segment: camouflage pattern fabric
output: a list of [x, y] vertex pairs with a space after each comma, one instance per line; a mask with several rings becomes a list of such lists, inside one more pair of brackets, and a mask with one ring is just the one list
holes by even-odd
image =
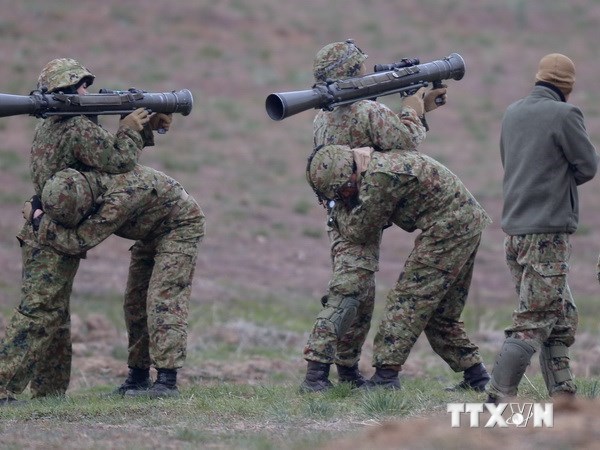
[[374, 152], [360, 184], [359, 195], [359, 204], [349, 213], [343, 208], [336, 209], [336, 219], [343, 235], [352, 242], [359, 243], [368, 242], [371, 238], [378, 239], [379, 231], [391, 221], [404, 230], [410, 232], [418, 229], [423, 231], [417, 238], [417, 244], [425, 245], [430, 251], [417, 253], [412, 256], [423, 263], [450, 272], [454, 269], [454, 264], [444, 258], [446, 249], [453, 246], [455, 242], [480, 234], [491, 221], [489, 216], [456, 175], [443, 165], [427, 155], [413, 151], [406, 152], [394, 151], [392, 152]]
[[[75, 275], [79, 265], [79, 258], [60, 254], [47, 247], [34, 247], [22, 242], [23, 270], [21, 292], [21, 301], [11, 318], [4, 337], [0, 344], [0, 395], [8, 393], [13, 395], [21, 393], [33, 378], [32, 393], [35, 396], [50, 394], [63, 394], [68, 386], [71, 363], [70, 334], [69, 329], [69, 300]], [[33, 235], [30, 225], [26, 225], [20, 235]], [[52, 355], [52, 358], [42, 358], [42, 355]]]
[[[328, 301], [315, 323], [304, 350], [305, 360], [327, 363], [335, 363], [346, 366], [351, 366], [359, 360], [362, 347], [370, 328], [375, 298], [375, 273], [378, 269], [379, 249], [381, 230], [371, 242], [357, 244], [350, 241], [333, 228], [329, 227], [329, 234], [332, 262], [332, 276], [329, 284]], [[425, 138], [425, 129], [420, 119], [412, 108], [403, 108], [399, 116], [386, 106], [378, 102], [364, 100], [329, 111], [320, 111], [316, 116], [313, 123], [315, 147], [330, 144], [348, 145], [352, 147], [372, 146], [381, 150], [400, 149], [413, 149]], [[353, 297], [359, 301], [359, 307], [355, 319], [344, 336], [338, 339], [329, 317], [339, 310], [340, 302], [347, 297]]]
[[85, 172], [80, 172], [74, 169], [68, 168], [58, 172], [46, 182], [42, 192], [41, 200], [44, 212], [58, 222], [68, 227], [74, 227], [86, 217], [92, 211], [99, 193], [90, 188], [95, 184], [88, 182], [85, 176]]
[[[71, 361], [71, 351], [69, 313], [69, 303], [72, 284], [82, 255], [72, 256], [57, 253], [51, 248], [40, 244], [30, 224], [25, 224], [18, 236], [23, 251], [23, 275], [20, 305], [12, 316], [6, 337], [0, 344], [0, 388], [13, 394], [20, 394], [30, 381], [33, 396], [65, 392], [69, 384]], [[123, 126], [113, 135], [85, 116], [64, 118], [56, 116], [40, 120], [37, 125], [31, 151], [30, 170], [36, 194], [41, 196], [45, 182], [57, 172], [70, 167], [82, 170], [93, 168], [111, 173], [121, 173], [132, 169], [145, 142], [139, 133]], [[44, 357], [52, 354], [52, 358]]]
[[369, 56], [365, 54], [355, 45], [352, 39], [342, 42], [335, 42], [325, 46], [317, 52], [313, 62], [313, 75], [316, 82], [324, 82], [329, 79], [336, 80], [357, 76], [363, 63]]
[[[128, 363], [130, 367], [147, 368], [151, 363], [160, 368], [181, 368], [186, 355], [187, 319], [191, 286], [199, 245], [204, 235], [204, 214], [194, 199], [188, 195], [178, 182], [161, 172], [145, 166], [138, 165], [131, 171], [120, 175], [95, 174], [103, 195], [103, 201], [98, 210], [75, 228], [67, 228], [44, 217], [40, 225], [38, 239], [41, 244], [48, 245], [59, 252], [74, 255], [82, 254], [113, 234], [129, 239], [137, 240], [131, 250], [131, 260], [124, 305], [126, 322], [129, 333], [129, 346], [131, 350]], [[87, 172], [88, 179], [93, 179], [93, 172]], [[149, 338], [150, 350], [146, 347]]]
[[[571, 250], [568, 233], [541, 233], [543, 234], [506, 235], [504, 241], [506, 261], [514, 282], [519, 303], [512, 315], [512, 324], [504, 330], [506, 338], [520, 339], [530, 345], [535, 351], [540, 352], [542, 346], [563, 346], [568, 348], [574, 343], [578, 322], [578, 312], [570, 291], [567, 280]], [[553, 374], [570, 369], [570, 360], [566, 353], [548, 359], [548, 368]], [[569, 378], [558, 386], [548, 386], [550, 396], [557, 391], [576, 393], [577, 387], [573, 379]], [[492, 382], [486, 388], [487, 394], [501, 399], [506, 393], [498, 389]]]
[[[414, 344], [423, 331], [435, 353], [439, 355], [456, 372], [463, 371], [482, 361], [478, 348], [468, 337], [461, 316], [468, 296], [476, 253], [481, 236], [477, 235], [462, 241], [432, 248], [423, 241], [417, 242], [395, 286], [388, 294], [385, 311], [374, 340], [373, 366], [378, 367], [389, 365], [400, 366], [405, 363]], [[420, 255], [432, 250], [444, 256], [440, 259], [454, 265], [453, 271], [446, 271], [420, 262]]]
[[[343, 238], [336, 229], [329, 227], [328, 232], [331, 244], [331, 251], [333, 274], [328, 286], [327, 302], [316, 320], [304, 350], [304, 359], [324, 363], [334, 363], [344, 366], [350, 367], [359, 361], [362, 348], [368, 334], [373, 313], [375, 294], [375, 285], [374, 272], [378, 271], [379, 247], [379, 242], [373, 243], [356, 245]], [[330, 319], [332, 315], [339, 311], [341, 302], [346, 298], [353, 298], [357, 300], [359, 305], [356, 316], [346, 332], [339, 338]]]
[[535, 234], [519, 236], [505, 236], [504, 244], [507, 264], [515, 284], [519, 304], [512, 317], [512, 325], [505, 329], [506, 336], [525, 340], [538, 350], [543, 343], [559, 342], [569, 347], [574, 343], [578, 320], [578, 312], [571, 294], [567, 279], [571, 249], [568, 234]]
[[44, 66], [38, 78], [37, 89], [42, 90], [46, 89], [49, 92], [57, 92], [69, 87], [73, 87], [79, 84], [80, 80], [86, 79], [88, 87], [92, 85], [95, 77], [89, 70], [76, 60], [69, 58], [58, 58], [50, 61]]
[[32, 398], [64, 395], [69, 387], [73, 353], [71, 339], [71, 323], [69, 310], [62, 321], [53, 334], [45, 354], [53, 356], [50, 358], [42, 358], [37, 360], [34, 367], [33, 376], [30, 382], [29, 389]]
[[398, 115], [383, 104], [372, 100], [363, 100], [347, 105], [338, 107], [331, 111], [318, 111], [313, 123], [314, 139], [314, 147], [331, 144], [347, 145], [352, 148], [367, 147], [372, 147], [380, 151], [385, 151], [393, 149], [404, 150], [414, 150], [425, 138], [426, 130], [414, 109], [405, 106]]
[[139, 154], [144, 145], [140, 133], [127, 127], [120, 127], [116, 134], [111, 133], [96, 124], [85, 116], [64, 117], [53, 116], [46, 119], [41, 119], [37, 124], [31, 152], [30, 166], [35, 193], [41, 196], [46, 181], [56, 173], [67, 168], [71, 168], [82, 171], [94, 169], [109, 173], [122, 173], [131, 170], [137, 162]]
[[492, 220], [454, 173], [434, 159], [415, 151], [401, 152], [374, 152], [360, 185], [358, 205], [350, 211], [336, 207], [335, 221], [342, 236], [356, 244], [379, 242], [381, 231], [390, 221], [407, 231], [422, 230], [395, 287], [389, 294], [385, 314], [375, 339], [373, 366], [402, 365], [419, 335], [424, 330], [433, 349], [456, 371], [462, 371], [481, 361], [477, 347], [469, 340], [460, 317], [468, 295], [475, 257], [482, 231]]

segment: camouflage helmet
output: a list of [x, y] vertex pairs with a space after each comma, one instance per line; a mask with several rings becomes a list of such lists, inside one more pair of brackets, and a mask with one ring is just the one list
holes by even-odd
[[316, 82], [323, 82], [329, 79], [335, 80], [353, 77], [357, 75], [360, 69], [362, 64], [368, 56], [359, 49], [351, 38], [343, 42], [336, 42], [327, 45], [317, 52], [313, 64], [313, 74]]
[[308, 160], [306, 174], [307, 180], [321, 202], [325, 200], [332, 200], [336, 198], [338, 191], [349, 179], [354, 171], [354, 161], [353, 154], [350, 147], [342, 145], [326, 145], [315, 149]]
[[74, 227], [86, 217], [91, 211], [95, 203], [96, 195], [91, 184], [83, 173], [71, 168], [68, 168], [58, 172], [45, 183], [41, 198], [44, 211], [55, 221], [68, 228]]
[[79, 62], [73, 59], [67, 58], [59, 58], [51, 61], [44, 66], [38, 78], [37, 88], [41, 90], [45, 89], [49, 92], [55, 92], [78, 85], [82, 80], [86, 79], [88, 86], [92, 84], [95, 78], [93, 74]]

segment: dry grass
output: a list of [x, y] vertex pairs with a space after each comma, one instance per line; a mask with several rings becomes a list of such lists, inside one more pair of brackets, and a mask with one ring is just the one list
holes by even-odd
[[[514, 0], [509, 2], [458, 0], [410, 0], [401, 3], [383, 0], [351, 0], [287, 2], [272, 0], [179, 0], [175, 2], [131, 1], [0, 0], [0, 51], [0, 92], [26, 95], [34, 86], [40, 68], [53, 57], [73, 57], [85, 62], [98, 78], [93, 87], [119, 89], [135, 86], [152, 92], [186, 88], [194, 92], [195, 108], [189, 117], [176, 117], [172, 130], [144, 154], [142, 161], [180, 180], [201, 204], [208, 218], [207, 236], [201, 250], [193, 292], [189, 364], [183, 376], [187, 387], [203, 379], [240, 381], [239, 374], [248, 373], [252, 383], [296, 383], [302, 369], [301, 349], [330, 272], [323, 213], [304, 180], [305, 159], [311, 148], [312, 112], [306, 112], [278, 123], [267, 118], [263, 101], [269, 93], [310, 88], [312, 57], [326, 43], [352, 37], [369, 55], [370, 64], [395, 61], [403, 57], [419, 57], [423, 63], [458, 51], [468, 64], [465, 79], [450, 83], [449, 103], [428, 118], [432, 130], [422, 148], [457, 173], [490, 213], [495, 221], [485, 232], [475, 271], [468, 312], [469, 325], [488, 356], [492, 355], [515, 298], [502, 255], [502, 233], [499, 227], [501, 204], [501, 170], [497, 145], [500, 119], [506, 105], [529, 91], [538, 59], [546, 53], [557, 51], [571, 56], [577, 65], [577, 83], [571, 101], [583, 108], [589, 133], [596, 143], [600, 139], [599, 56], [597, 38], [600, 4], [593, 0]], [[73, 392], [116, 382], [124, 373], [124, 339], [119, 296], [125, 282], [130, 242], [111, 238], [89, 254], [76, 279], [72, 307], [85, 324], [91, 312], [109, 318], [111, 332], [90, 344], [85, 336], [78, 345], [75, 361]], [[5, 321], [18, 301], [21, 255], [15, 236], [21, 224], [21, 204], [31, 190], [28, 174], [28, 151], [35, 119], [20, 115], [0, 119], [0, 312]], [[600, 198], [595, 180], [581, 187], [581, 227], [573, 239], [571, 287], [582, 307], [584, 332], [574, 350], [577, 376], [597, 376], [599, 370], [596, 261], [600, 247]], [[386, 289], [393, 285], [415, 236], [389, 229], [384, 239], [378, 295], [382, 300]], [[446, 370], [426, 346], [408, 363], [408, 373]], [[259, 343], [267, 339], [288, 339], [285, 349], [269, 354], [264, 345], [247, 346], [247, 332]], [[45, 426], [33, 418], [13, 423], [27, 435], [29, 429]], [[102, 425], [88, 423], [81, 433], [101, 433]], [[104, 120], [106, 128], [115, 128], [116, 118]], [[369, 370], [369, 345], [362, 363]], [[206, 348], [205, 339], [213, 337], [212, 347]], [[143, 439], [133, 445], [145, 447]]]

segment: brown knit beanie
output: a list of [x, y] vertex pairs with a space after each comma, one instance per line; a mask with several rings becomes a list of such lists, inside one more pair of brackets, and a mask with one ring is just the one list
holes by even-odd
[[564, 95], [568, 95], [571, 93], [575, 80], [575, 66], [571, 59], [564, 55], [557, 53], [553, 53], [545, 56], [540, 60], [536, 77], [536, 81], [542, 81], [550, 83], [554, 85], [562, 91]]

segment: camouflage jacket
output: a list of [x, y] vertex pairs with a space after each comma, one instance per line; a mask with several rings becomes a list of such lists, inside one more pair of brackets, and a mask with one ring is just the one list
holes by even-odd
[[358, 204], [348, 212], [340, 206], [336, 212], [336, 221], [340, 233], [348, 239], [356, 243], [362, 243], [379, 238], [381, 229], [391, 222], [408, 232], [420, 229], [422, 233], [419, 239], [434, 242], [465, 239], [480, 233], [492, 220], [455, 174], [431, 157], [415, 151], [405, 152], [373, 152], [371, 160], [360, 183]]
[[381, 151], [394, 149], [405, 150], [414, 150], [425, 138], [426, 130], [414, 109], [407, 107], [403, 107], [399, 115], [394, 112], [385, 105], [376, 101], [368, 100], [363, 100], [347, 105], [338, 107], [331, 111], [320, 111], [316, 116], [313, 123], [314, 141], [314, 146], [333, 144], [347, 145], [353, 148], [369, 146]]
[[36, 127], [31, 153], [30, 168], [36, 194], [40, 195], [47, 180], [57, 172], [66, 168], [72, 168], [82, 171], [94, 169], [109, 173], [121, 173], [131, 170], [137, 162], [139, 154], [145, 143], [140, 133], [127, 127], [122, 127], [114, 134], [101, 127], [85, 116], [64, 117], [53, 116], [48, 118], [40, 120]]
[[[37, 235], [39, 244], [51, 246], [59, 252], [71, 255], [79, 255], [94, 247], [113, 234], [127, 239], [149, 241], [176, 228], [183, 228], [188, 221], [197, 221], [199, 216], [203, 216], [195, 201], [190, 197], [178, 182], [160, 171], [137, 164], [129, 173], [114, 175], [98, 172], [90, 172], [88, 178], [94, 179], [100, 192], [105, 192], [103, 201], [96, 210], [75, 228], [67, 228], [53, 221], [46, 215], [42, 218]], [[193, 240], [199, 237], [195, 235], [183, 236], [182, 240]], [[185, 251], [173, 247], [172, 252]], [[196, 228], [192, 227], [190, 233], [197, 233]], [[181, 249], [189, 247], [184, 244]]]

